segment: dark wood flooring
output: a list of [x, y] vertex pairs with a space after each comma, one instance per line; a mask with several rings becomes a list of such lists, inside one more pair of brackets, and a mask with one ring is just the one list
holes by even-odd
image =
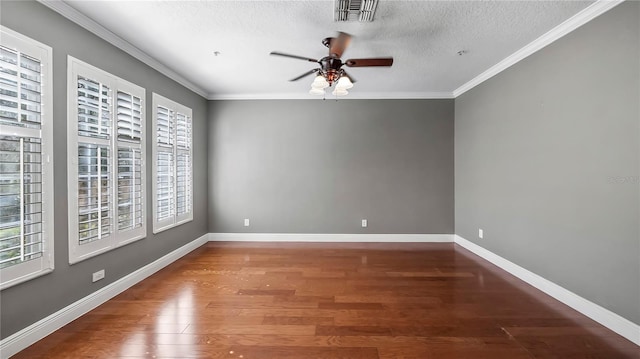
[[14, 358], [205, 358], [246, 359], [269, 358], [283, 359], [320, 358], [470, 358], [474, 359], [523, 358], [640, 358], [639, 347], [456, 245], [447, 243], [399, 244], [229, 243], [209, 243], [176, 262], [18, 354]]

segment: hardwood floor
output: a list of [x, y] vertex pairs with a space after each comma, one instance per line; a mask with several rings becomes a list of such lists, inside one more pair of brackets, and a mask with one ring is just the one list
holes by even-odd
[[227, 359], [286, 358], [475, 358], [607, 358], [640, 358], [640, 348], [596, 323], [459, 247], [450, 243], [396, 244], [209, 243], [18, 354], [14, 358], [223, 358]]

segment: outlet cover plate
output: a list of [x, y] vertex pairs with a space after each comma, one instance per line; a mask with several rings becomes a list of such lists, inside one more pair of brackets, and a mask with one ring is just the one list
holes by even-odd
[[104, 269], [93, 273], [92, 278], [92, 282], [96, 282], [105, 278], [105, 271]]

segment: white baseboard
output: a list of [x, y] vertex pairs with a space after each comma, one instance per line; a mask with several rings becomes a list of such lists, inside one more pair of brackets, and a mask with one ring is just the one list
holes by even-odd
[[151, 263], [112, 283], [81, 299], [35, 323], [0, 341], [0, 358], [8, 358], [17, 353], [83, 315], [170, 264], [206, 243], [208, 239], [208, 233], [173, 251]]
[[448, 242], [450, 243], [454, 241], [454, 234], [353, 234], [309, 233], [209, 233], [209, 241], [251, 242], [253, 241], [258, 242]]
[[544, 278], [480, 246], [455, 234], [455, 243], [461, 246], [506, 271], [527, 283], [574, 309], [634, 343], [640, 347], [640, 326], [607, 309], [600, 306]]

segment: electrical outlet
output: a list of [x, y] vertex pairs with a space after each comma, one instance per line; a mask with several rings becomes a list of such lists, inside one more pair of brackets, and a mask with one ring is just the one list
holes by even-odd
[[361, 224], [361, 225], [363, 228], [368, 226], [368, 222], [367, 219], [362, 219]]
[[478, 231], [478, 235], [480, 239], [483, 239], [483, 229], [479, 229]]
[[92, 278], [92, 282], [96, 282], [105, 278], [105, 269], [98, 271], [94, 273], [93, 272]]
[[244, 226], [246, 227], [250, 226], [250, 220], [248, 219], [244, 219]]

